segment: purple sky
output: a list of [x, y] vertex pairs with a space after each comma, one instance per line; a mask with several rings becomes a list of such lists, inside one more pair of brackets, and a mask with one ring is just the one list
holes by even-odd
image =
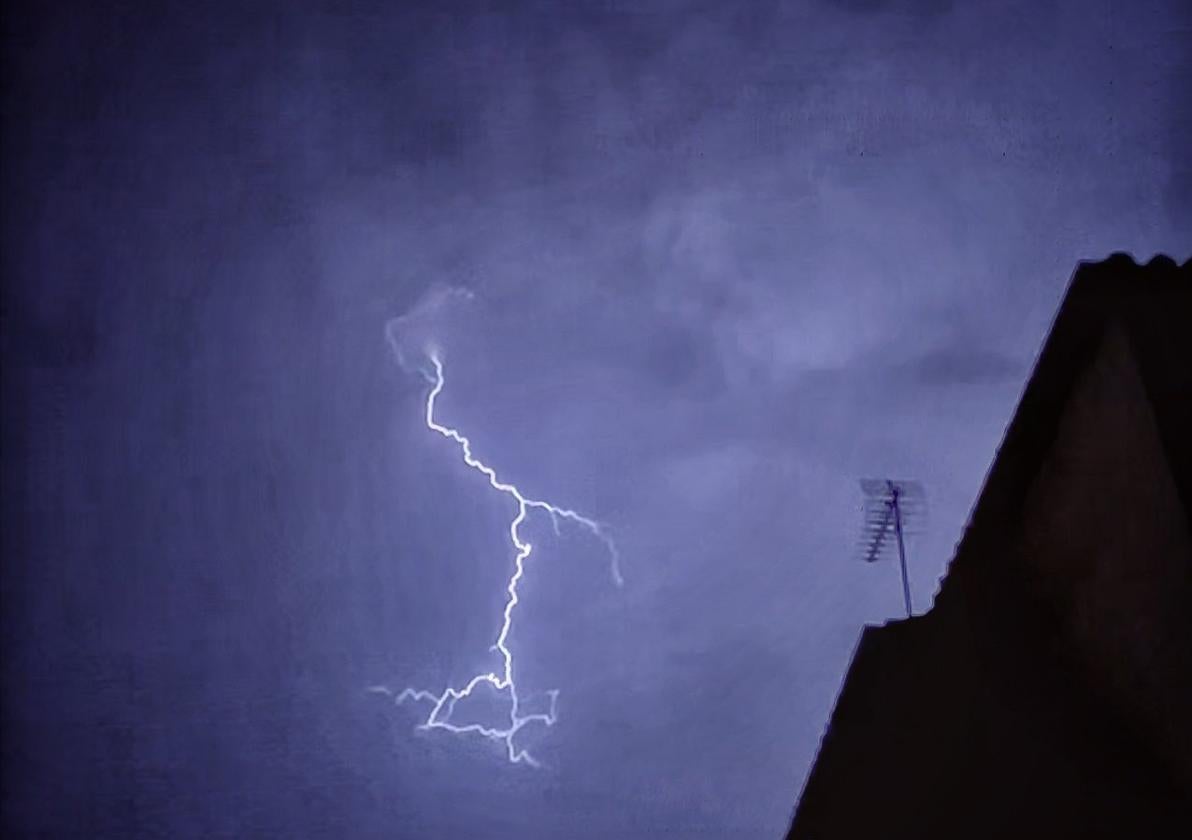
[[[749, 4], [540, 0], [534, 3], [386, 3], [142, 4], [11, 4], [4, 25], [4, 822], [13, 832], [121, 836], [452, 837], [515, 838], [778, 837], [785, 829], [862, 624], [897, 617], [903, 604], [896, 566], [859, 561], [860, 476], [916, 477], [926, 485], [930, 515], [910, 549], [914, 601], [927, 608], [1074, 266], [1119, 250], [1188, 258], [1192, 232], [1192, 19], [1181, 2], [865, 0]], [[612, 586], [600, 544], [537, 519], [526, 530], [536, 544], [513, 637], [526, 686], [560, 689], [558, 725], [525, 735], [545, 770], [510, 766], [494, 745], [412, 730], [418, 715], [363, 691], [370, 684], [439, 688], [487, 668], [512, 557], [503, 533], [511, 510], [421, 421], [427, 383], [399, 365], [385, 339], [386, 323], [404, 314], [408, 348], [434, 338], [448, 366], [441, 418], [470, 434], [479, 453], [524, 490], [607, 522], [621, 549], [625, 587]]]

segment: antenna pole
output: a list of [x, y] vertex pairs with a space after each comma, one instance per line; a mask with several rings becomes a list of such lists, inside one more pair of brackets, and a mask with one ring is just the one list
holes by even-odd
[[924, 509], [924, 492], [921, 485], [914, 481], [897, 481], [890, 479], [861, 479], [860, 483], [864, 498], [863, 506], [864, 516], [863, 542], [864, 558], [868, 563], [877, 561], [894, 540], [888, 538], [892, 530], [896, 536], [905, 610], [908, 619], [914, 616], [909, 579], [905, 540], [908, 534], [916, 533], [914, 522]]
[[887, 483], [891, 493], [890, 505], [893, 511], [895, 527], [897, 537], [905, 605], [908, 619], [912, 617], [912, 606], [911, 595], [909, 587], [907, 567], [902, 526], [902, 516], [899, 502], [900, 488], [892, 481]]

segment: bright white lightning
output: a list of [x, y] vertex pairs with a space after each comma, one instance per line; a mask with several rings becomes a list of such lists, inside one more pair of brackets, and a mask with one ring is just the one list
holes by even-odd
[[[442, 362], [436, 353], [430, 353], [434, 369], [432, 387], [426, 400], [425, 421], [428, 428], [457, 444], [467, 465], [485, 476], [491, 488], [515, 501], [518, 509], [509, 526], [509, 538], [515, 550], [514, 571], [506, 586], [507, 597], [497, 638], [490, 650], [499, 653], [502, 665], [501, 670], [477, 674], [461, 688], [446, 687], [439, 695], [427, 690], [407, 688], [396, 695], [396, 702], [417, 701], [431, 703], [431, 711], [417, 729], [424, 730], [440, 729], [457, 734], [473, 734], [504, 743], [509, 762], [539, 766], [537, 761], [525, 750], [514, 745], [514, 739], [521, 729], [532, 722], [553, 726], [557, 718], [557, 690], [548, 690], [549, 708], [546, 712], [523, 714], [514, 672], [513, 651], [507, 646], [515, 608], [519, 602], [518, 587], [525, 574], [525, 562], [532, 552], [532, 546], [521, 537], [520, 528], [532, 508], [549, 514], [556, 533], [561, 519], [580, 525], [603, 542], [609, 551], [613, 579], [617, 586], [623, 585], [616, 546], [597, 522], [575, 511], [525, 496], [515, 485], [501, 481], [493, 468], [480, 461], [472, 452], [470, 440], [455, 429], [441, 424], [435, 420], [435, 403], [445, 384]], [[456, 705], [484, 683], [508, 697], [509, 713], [508, 726], [488, 727], [478, 724], [457, 725], [450, 721]], [[370, 691], [393, 695], [387, 687], [375, 686]]]

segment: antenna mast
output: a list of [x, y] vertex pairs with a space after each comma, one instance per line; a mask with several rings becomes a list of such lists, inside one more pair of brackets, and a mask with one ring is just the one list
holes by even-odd
[[904, 535], [911, 532], [908, 528], [909, 523], [922, 513], [924, 505], [924, 492], [919, 482], [884, 479], [862, 479], [861, 486], [864, 496], [865, 521], [864, 526], [864, 560], [871, 563], [877, 561], [889, 544], [888, 536], [892, 528], [896, 538], [906, 613], [909, 619], [913, 614], [907, 567]]

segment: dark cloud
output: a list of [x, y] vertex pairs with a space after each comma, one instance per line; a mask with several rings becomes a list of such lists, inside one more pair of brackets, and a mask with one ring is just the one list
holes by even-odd
[[[1192, 154], [1188, 151], [1192, 146], [1192, 50], [1182, 49], [1173, 63], [1168, 82], [1166, 128], [1168, 155], [1171, 171], [1165, 193], [1168, 210], [1173, 222], [1186, 228], [1192, 227]], [[1164, 29], [1160, 43], [1164, 44], [1179, 41], [1186, 43], [1192, 35], [1192, 11], [1185, 7], [1183, 17], [1175, 19]]]
[[996, 352], [961, 345], [934, 349], [910, 361], [908, 367], [913, 377], [927, 385], [957, 385], [1015, 383], [1022, 382], [1027, 371], [1026, 366], [1021, 360]]
[[865, 13], [891, 12], [927, 16], [934, 16], [948, 13], [953, 8], [953, 0], [823, 0], [826, 5], [838, 7], [850, 12]]

